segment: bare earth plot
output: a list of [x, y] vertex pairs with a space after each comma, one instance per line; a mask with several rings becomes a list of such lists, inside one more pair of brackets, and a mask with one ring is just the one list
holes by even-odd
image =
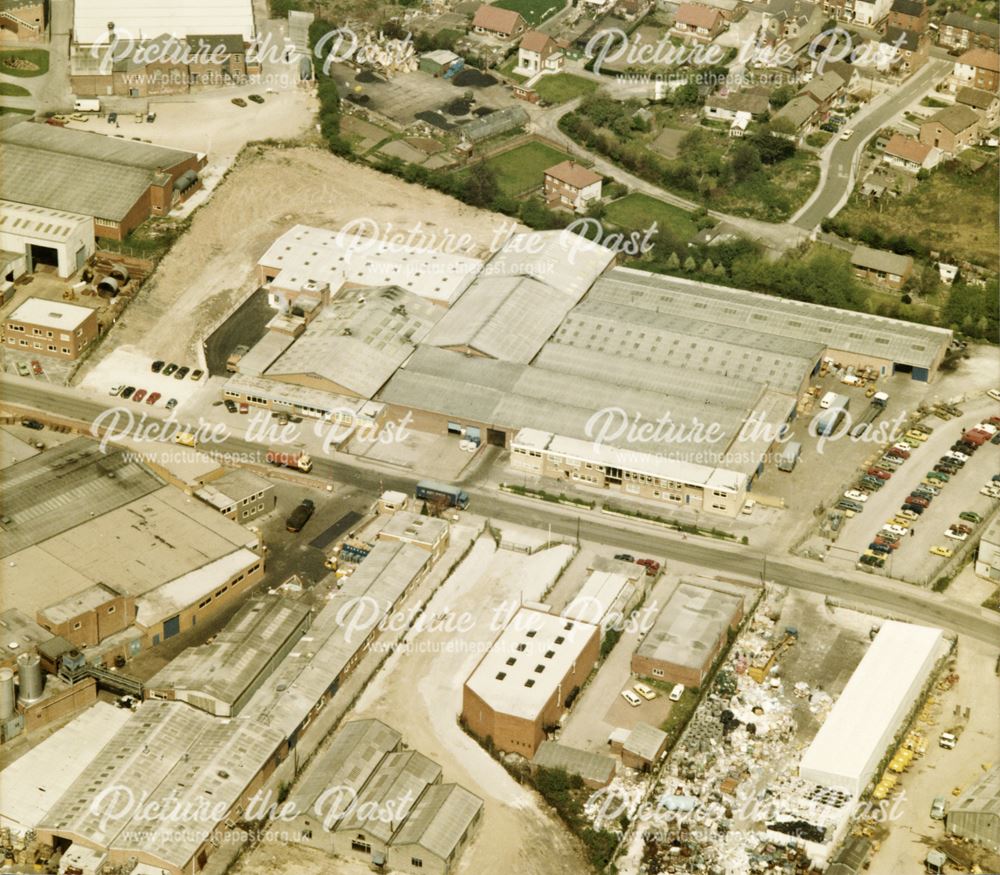
[[205, 206], [195, 214], [190, 229], [165, 258], [126, 313], [77, 376], [78, 381], [118, 349], [145, 359], [198, 360], [201, 335], [254, 287], [254, 264], [276, 237], [298, 223], [337, 228], [352, 220], [370, 219], [391, 233], [408, 232], [418, 221], [426, 234], [469, 235], [477, 252], [485, 251], [500, 228], [509, 227], [509, 219], [488, 212], [469, 208], [448, 197], [343, 160], [321, 150], [303, 147], [282, 150], [261, 147], [245, 153]]

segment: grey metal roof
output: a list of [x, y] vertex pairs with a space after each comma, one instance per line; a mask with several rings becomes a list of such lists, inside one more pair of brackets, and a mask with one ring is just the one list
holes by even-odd
[[336, 821], [346, 808], [350, 799], [345, 798], [332, 806], [315, 808], [320, 797], [330, 789], [342, 787], [346, 794], [358, 794], [386, 755], [398, 749], [402, 741], [401, 733], [375, 718], [348, 722], [335, 733], [329, 745], [313, 758], [289, 799], [293, 810], [302, 814], [310, 813], [323, 818], [330, 816]]
[[951, 340], [952, 332], [944, 329], [751, 292], [647, 273], [627, 268], [615, 268], [598, 280], [587, 299], [617, 300], [679, 317], [685, 316], [714, 321], [720, 324], [786, 337], [791, 341], [816, 341], [829, 349], [873, 356], [912, 366], [929, 367]]
[[430, 786], [420, 798], [408, 817], [391, 841], [392, 846], [415, 844], [423, 848], [446, 861], [466, 835], [483, 808], [483, 800], [459, 785], [452, 784]]
[[304, 374], [317, 376], [361, 397], [371, 398], [410, 355], [444, 311], [429, 301], [412, 293], [391, 286], [350, 293], [330, 303], [285, 352], [280, 355], [266, 371], [268, 377]]
[[661, 730], [644, 722], [639, 722], [633, 728], [623, 744], [624, 749], [652, 763], [660, 752], [667, 738], [667, 734]]
[[[357, 798], [357, 802], [339, 823], [337, 831], [354, 831], [361, 829], [387, 843], [398, 828], [401, 820], [408, 816], [418, 799], [430, 785], [437, 783], [441, 779], [442, 769], [438, 764], [415, 750], [389, 753], [381, 762]], [[369, 815], [372, 810], [383, 812], [391, 811], [395, 815], [392, 821]]]
[[533, 765], [546, 768], [563, 770], [570, 774], [578, 775], [586, 780], [602, 784], [608, 783], [615, 774], [616, 764], [612, 757], [594, 753], [545, 739], [541, 744], [532, 760]]

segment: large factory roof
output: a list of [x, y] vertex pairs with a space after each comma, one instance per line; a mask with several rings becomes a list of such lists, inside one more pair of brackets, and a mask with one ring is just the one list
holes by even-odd
[[706, 667], [706, 661], [742, 608], [740, 597], [682, 581], [661, 609], [653, 625], [636, 649], [636, 655], [653, 660], [700, 670]]
[[301, 375], [314, 376], [327, 381], [338, 389], [366, 398], [373, 396], [411, 354], [442, 314], [441, 308], [396, 286], [350, 292], [330, 303], [294, 342], [267, 368], [266, 376], [278, 379]]
[[240, 35], [245, 42], [251, 42], [255, 36], [253, 6], [251, 0], [215, 0], [208, 4], [194, 0], [173, 0], [168, 6], [154, 0], [131, 0], [126, 4], [113, 0], [78, 0], [74, 5], [73, 34], [75, 43], [86, 46], [108, 42], [109, 23], [113, 22], [118, 40], [154, 38], [166, 33], [178, 38], [201, 34]]
[[535, 720], [555, 689], [561, 685], [569, 671], [598, 630], [594, 625], [521, 607], [502, 631], [466, 681], [466, 686], [495, 711], [530, 720]]
[[790, 343], [801, 344], [810, 341], [821, 344], [827, 349], [880, 358], [915, 367], [931, 367], [953, 336], [949, 330], [746, 291], [718, 286], [626, 268], [616, 268], [597, 280], [587, 300], [603, 301], [616, 305], [637, 307], [666, 314], [671, 317], [701, 320], [724, 326], [788, 338]]
[[428, 788], [420, 797], [407, 818], [392, 839], [392, 846], [409, 845], [418, 845], [441, 859], [448, 860], [482, 810], [484, 801], [458, 784], [437, 784]]
[[203, 696], [228, 707], [228, 716], [235, 716], [234, 706], [246, 692], [273, 668], [277, 659], [294, 645], [307, 627], [310, 611], [308, 605], [285, 598], [261, 598], [254, 599], [243, 606], [211, 643], [186, 649], [147, 682], [147, 689], [159, 691], [173, 691], [190, 694], [187, 698], [195, 705]]
[[[329, 744], [312, 759], [289, 799], [293, 811], [301, 813], [309, 812], [321, 819], [331, 818], [336, 823], [388, 753], [399, 750], [402, 740], [401, 734], [381, 721], [374, 719], [351, 721], [337, 731]], [[325, 794], [335, 788], [344, 794], [344, 798], [330, 800]]]
[[312, 282], [328, 283], [333, 295], [344, 285], [372, 287], [395, 286], [422, 298], [446, 304], [456, 299], [481, 269], [483, 263], [476, 258], [435, 249], [379, 240], [348, 232], [297, 225], [276, 240], [258, 261], [261, 266], [279, 272], [272, 282], [275, 287], [295, 291]]
[[0, 155], [4, 169], [0, 189], [0, 197], [9, 201], [117, 221], [123, 220], [165, 168], [171, 168], [194, 156], [189, 153], [98, 134], [22, 121], [0, 133]]

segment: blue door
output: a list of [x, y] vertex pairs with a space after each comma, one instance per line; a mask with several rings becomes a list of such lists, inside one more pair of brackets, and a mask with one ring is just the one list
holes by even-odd
[[165, 640], [179, 633], [180, 629], [180, 620], [179, 615], [177, 615], [163, 622], [163, 636]]

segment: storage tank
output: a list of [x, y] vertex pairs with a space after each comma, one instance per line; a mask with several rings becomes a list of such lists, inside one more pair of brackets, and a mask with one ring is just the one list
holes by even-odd
[[19, 697], [21, 701], [27, 703], [36, 701], [42, 697], [44, 686], [44, 679], [40, 656], [36, 653], [26, 653], [20, 655], [17, 660], [19, 688]]
[[0, 671], [0, 722], [5, 722], [14, 715], [15, 705], [14, 675], [12, 670], [8, 668], [2, 668]]

